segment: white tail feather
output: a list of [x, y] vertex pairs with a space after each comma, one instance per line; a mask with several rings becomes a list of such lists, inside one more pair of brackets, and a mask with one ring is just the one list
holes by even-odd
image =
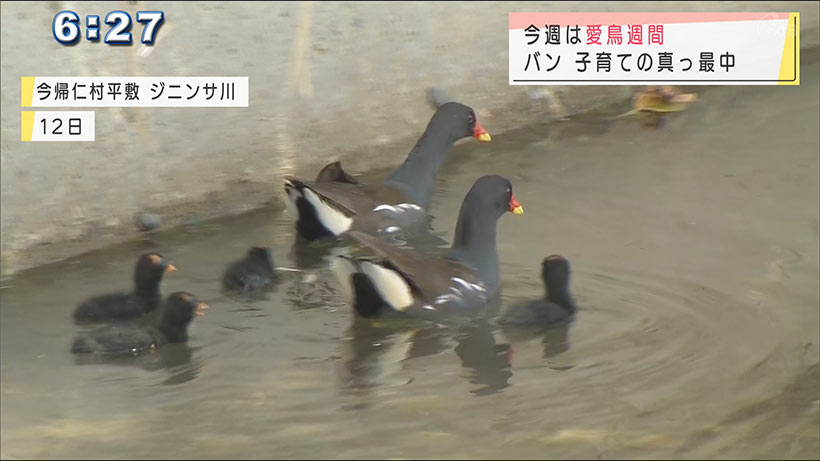
[[411, 288], [399, 273], [384, 267], [367, 261], [361, 261], [360, 265], [362, 272], [370, 278], [380, 295], [394, 310], [401, 311], [405, 310], [414, 304], [414, 300]]
[[303, 188], [303, 194], [306, 200], [312, 205], [316, 212], [318, 219], [324, 227], [337, 236], [350, 229], [353, 219], [347, 216], [342, 212], [321, 199], [318, 195], [308, 188]]

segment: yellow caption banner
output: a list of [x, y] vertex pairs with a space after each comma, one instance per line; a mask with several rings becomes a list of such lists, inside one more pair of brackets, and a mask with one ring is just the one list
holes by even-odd
[[31, 107], [33, 95], [34, 87], [34, 77], [21, 77], [21, 107]]
[[800, 42], [799, 37], [800, 25], [799, 12], [791, 12], [789, 16], [788, 26], [787, 27], [778, 79], [778, 85], [799, 85], [800, 52]]
[[35, 112], [33, 111], [21, 111], [21, 141], [31, 141], [32, 137]]

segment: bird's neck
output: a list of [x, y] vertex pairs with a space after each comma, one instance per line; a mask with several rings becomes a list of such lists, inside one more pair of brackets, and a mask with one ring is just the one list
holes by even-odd
[[173, 322], [165, 316], [163, 316], [158, 327], [169, 343], [185, 342], [188, 339], [187, 334], [187, 325], [180, 326]]
[[431, 124], [418, 141], [402, 165], [386, 180], [385, 184], [398, 188], [415, 203], [429, 209], [433, 189], [435, 185], [437, 171], [454, 142], [448, 134], [441, 129]]
[[147, 308], [147, 310], [151, 310], [157, 306], [160, 300], [159, 281], [153, 280], [143, 280], [137, 279], [135, 282], [135, 294], [143, 303]]
[[475, 269], [481, 281], [483, 281], [488, 292], [493, 293], [500, 286], [499, 264], [496, 246], [496, 227], [497, 217], [486, 213], [475, 212], [467, 214], [461, 213], [458, 220], [452, 246], [448, 254], [448, 258], [467, 264]]
[[574, 301], [570, 295], [566, 287], [556, 287], [558, 288], [548, 289], [546, 295], [546, 299], [551, 302], [559, 305], [565, 308], [570, 312], [574, 312], [575, 308]]

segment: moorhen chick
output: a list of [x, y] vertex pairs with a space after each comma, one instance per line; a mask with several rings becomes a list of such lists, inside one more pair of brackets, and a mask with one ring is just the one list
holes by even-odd
[[144, 325], [116, 323], [100, 327], [75, 337], [72, 343], [71, 352], [76, 353], [95, 353], [115, 355], [120, 354], [136, 354], [154, 349], [165, 344], [187, 342], [187, 328], [195, 315], [202, 316], [204, 311], [208, 306], [189, 293], [185, 292], [175, 292], [169, 296], [163, 305], [159, 322], [153, 325]]
[[246, 293], [261, 290], [270, 286], [273, 282], [275, 278], [273, 259], [269, 248], [261, 246], [254, 246], [249, 249], [244, 258], [233, 262], [226, 269], [222, 278], [222, 286], [224, 291], [231, 292], [239, 292]]
[[137, 262], [134, 271], [134, 288], [132, 292], [118, 292], [100, 295], [89, 299], [79, 304], [73, 313], [73, 317], [76, 323], [89, 323], [114, 320], [122, 320], [135, 318], [152, 311], [159, 305], [161, 298], [159, 286], [164, 274], [173, 272], [177, 269], [158, 253], [148, 253], [141, 256]]
[[542, 261], [542, 279], [545, 285], [546, 291], [544, 298], [517, 303], [512, 305], [498, 317], [497, 323], [504, 326], [541, 327], [565, 323], [573, 318], [575, 311], [575, 304], [569, 292], [570, 265], [567, 259], [559, 255], [550, 255]]

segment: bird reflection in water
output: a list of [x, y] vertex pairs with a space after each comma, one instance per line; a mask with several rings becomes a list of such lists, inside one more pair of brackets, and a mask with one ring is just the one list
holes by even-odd
[[469, 382], [479, 386], [470, 392], [476, 395], [487, 395], [495, 393], [509, 386], [508, 380], [513, 376], [510, 362], [512, 350], [509, 344], [498, 344], [489, 323], [484, 319], [479, 319], [466, 326], [462, 327], [456, 335], [457, 343], [455, 350], [462, 363], [462, 367], [469, 369], [467, 377]]
[[197, 378], [203, 365], [203, 359], [194, 359], [194, 354], [200, 347], [193, 348], [185, 343], [173, 343], [164, 345], [156, 350], [136, 355], [117, 355], [89, 354], [75, 355], [75, 364], [80, 365], [97, 365], [101, 364], [130, 367], [137, 367], [152, 372], [163, 372], [166, 376], [160, 383], [166, 385], [172, 385], [185, 383]]
[[567, 322], [562, 324], [554, 325], [547, 327], [519, 327], [503, 326], [501, 330], [506, 338], [514, 344], [528, 342], [540, 338], [543, 346], [543, 353], [542, 355], [544, 359], [553, 359], [568, 351], [570, 347], [569, 336], [569, 328], [573, 322]]
[[361, 395], [382, 386], [396, 386], [410, 384], [413, 380], [412, 376], [407, 375], [403, 365], [405, 361], [439, 354], [452, 348], [461, 362], [461, 367], [468, 369], [465, 379], [479, 387], [471, 391], [474, 395], [489, 395], [510, 386], [508, 382], [512, 374], [509, 358], [509, 345], [497, 344], [490, 325], [485, 319], [475, 319], [457, 326], [443, 326], [410, 319], [373, 319], [356, 318], [349, 329], [349, 337], [340, 363], [339, 386], [344, 391]]

